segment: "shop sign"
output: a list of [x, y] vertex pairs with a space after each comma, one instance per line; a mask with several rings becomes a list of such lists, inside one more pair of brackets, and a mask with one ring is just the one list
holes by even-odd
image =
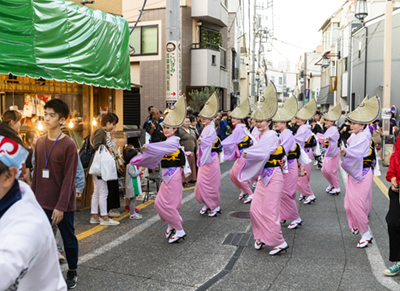
[[330, 91], [337, 91], [337, 76], [331, 76], [330, 79]]
[[390, 108], [382, 108], [382, 119], [390, 119], [391, 108], [390, 110]]
[[182, 95], [181, 88], [181, 60], [180, 43], [176, 41], [169, 41], [166, 45], [166, 58], [167, 62], [166, 71], [166, 101], [176, 101]]

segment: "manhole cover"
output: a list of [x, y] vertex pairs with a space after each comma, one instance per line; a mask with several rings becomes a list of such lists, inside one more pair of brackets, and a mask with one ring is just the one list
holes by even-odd
[[237, 218], [246, 219], [250, 219], [250, 212], [248, 211], [244, 211], [246, 212], [232, 212], [228, 214], [231, 216]]

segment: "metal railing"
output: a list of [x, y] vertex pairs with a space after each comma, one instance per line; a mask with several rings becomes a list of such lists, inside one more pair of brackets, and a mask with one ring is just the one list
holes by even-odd
[[191, 48], [194, 49], [210, 49], [214, 50], [219, 51], [219, 45], [211, 43], [193, 43]]

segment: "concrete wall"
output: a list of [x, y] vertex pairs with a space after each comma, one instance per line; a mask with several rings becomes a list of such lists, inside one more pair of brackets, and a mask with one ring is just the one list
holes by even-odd
[[[383, 96], [383, 89], [381, 86], [383, 82], [383, 59], [384, 37], [372, 37], [375, 36], [384, 36], [384, 19], [375, 21], [367, 22], [366, 24], [368, 31], [368, 43], [367, 50], [365, 48], [365, 29], [362, 29], [353, 35], [353, 52], [352, 57], [353, 61], [352, 76], [352, 91], [355, 95], [355, 107], [364, 99], [365, 53], [367, 51], [366, 92], [371, 97], [375, 95]], [[391, 99], [390, 104], [400, 108], [400, 84], [399, 80], [400, 72], [400, 51], [396, 48], [400, 47], [400, 11], [395, 11], [393, 18], [393, 41], [392, 45], [393, 49], [392, 58], [392, 70]], [[359, 42], [361, 42], [361, 58], [358, 58], [359, 54]]]

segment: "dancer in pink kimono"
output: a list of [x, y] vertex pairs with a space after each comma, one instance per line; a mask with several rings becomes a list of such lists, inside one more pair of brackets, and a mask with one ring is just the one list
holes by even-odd
[[[304, 105], [302, 109], [300, 109], [296, 117], [297, 119], [297, 124], [299, 127], [295, 136], [295, 140], [299, 145], [307, 154], [312, 161], [313, 158], [313, 152], [312, 148], [315, 146], [316, 142], [311, 130], [310, 126], [305, 123], [312, 118], [315, 114], [316, 110], [316, 103], [314, 98], [308, 104]], [[299, 201], [305, 199], [304, 204], [310, 204], [316, 200], [316, 198], [310, 186], [311, 162], [304, 167], [306, 171], [306, 175], [298, 177], [297, 185], [297, 189], [300, 193]]]
[[238, 174], [239, 170], [244, 162], [242, 155], [243, 151], [253, 145], [253, 141], [251, 135], [245, 125], [242, 121], [248, 114], [250, 110], [250, 104], [248, 99], [244, 99], [239, 106], [234, 109], [231, 114], [232, 120], [232, 124], [236, 126], [232, 134], [222, 141], [222, 143], [224, 154], [224, 160], [236, 160], [231, 170], [230, 175], [230, 179], [241, 192], [239, 195], [239, 200], [242, 200], [246, 195], [250, 196], [243, 202], [246, 203], [251, 202], [253, 195], [250, 185], [250, 180], [241, 182], [238, 179]]
[[[168, 224], [165, 235], [169, 243], [173, 243], [185, 238], [186, 234], [182, 226], [182, 218], [179, 213], [181, 206], [183, 192], [182, 183], [182, 168], [188, 165], [185, 154], [180, 147], [179, 138], [174, 135], [177, 129], [184, 121], [186, 114], [186, 106], [185, 98], [182, 96], [170, 111], [163, 123], [164, 128], [163, 131], [167, 139], [166, 141], [144, 145], [141, 149], [144, 153], [134, 157], [129, 163], [143, 167], [153, 169], [161, 162], [163, 182], [157, 194], [154, 207], [162, 220]], [[184, 171], [190, 174], [190, 167]]]
[[328, 128], [324, 134], [318, 133], [317, 135], [319, 143], [326, 148], [323, 161], [322, 172], [323, 176], [325, 177], [329, 184], [330, 185], [326, 188], [326, 192], [335, 195], [339, 195], [340, 193], [339, 179], [338, 174], [340, 153], [339, 142], [340, 136], [337, 128], [334, 123], [340, 118], [341, 114], [341, 108], [340, 104], [334, 107], [334, 108], [324, 115], [325, 121], [325, 126]]
[[274, 129], [280, 132], [279, 140], [280, 144], [284, 149], [287, 156], [287, 166], [286, 173], [283, 173], [283, 182], [284, 186], [282, 190], [280, 213], [281, 222], [284, 223], [288, 220], [292, 220], [288, 227], [290, 229], [295, 229], [300, 225], [302, 225], [303, 221], [299, 215], [296, 203], [296, 191], [298, 176], [298, 165], [297, 160], [300, 156], [300, 147], [296, 142], [291, 130], [287, 128], [287, 122], [291, 120], [296, 114], [298, 110], [297, 103], [297, 99], [294, 97], [290, 97], [283, 105], [279, 106], [277, 113], [272, 120], [274, 123]]
[[340, 152], [343, 156], [342, 168], [348, 173], [344, 202], [344, 206], [350, 228], [355, 235], [361, 232], [362, 236], [357, 245], [358, 248], [366, 248], [373, 238], [369, 231], [369, 221], [368, 216], [371, 208], [372, 196], [373, 171], [376, 161], [375, 151], [371, 143], [371, 136], [369, 130], [364, 130], [368, 123], [372, 123], [380, 114], [380, 100], [375, 96], [367, 101], [363, 101], [356, 110], [348, 114], [348, 118], [351, 123], [351, 136], [348, 141], [348, 148], [342, 148]]
[[219, 142], [214, 126], [211, 124], [212, 120], [216, 115], [218, 111], [218, 100], [215, 93], [208, 100], [199, 114], [204, 125], [204, 128], [198, 140], [198, 158], [197, 162], [198, 168], [198, 173], [197, 182], [195, 188], [195, 196], [197, 201], [204, 205], [200, 211], [200, 214], [203, 215], [209, 211], [208, 216], [213, 217], [217, 215], [217, 213], [221, 213], [220, 202], [220, 186], [221, 176], [219, 162], [218, 146]]
[[260, 99], [255, 110], [252, 115], [256, 121], [256, 125], [260, 132], [260, 142], [245, 150], [243, 154], [244, 162], [239, 172], [239, 181], [246, 181], [254, 177], [261, 176], [256, 187], [250, 209], [250, 214], [255, 242], [255, 249], [260, 250], [263, 245], [275, 246], [268, 254], [275, 255], [289, 247], [283, 237], [280, 222], [280, 204], [283, 185], [283, 177], [281, 167], [284, 163], [285, 157], [285, 153], [283, 147], [279, 145], [279, 139], [275, 131], [269, 130], [269, 126], [272, 118], [275, 114], [277, 109], [277, 102], [275, 86], [270, 82], [264, 94]]

